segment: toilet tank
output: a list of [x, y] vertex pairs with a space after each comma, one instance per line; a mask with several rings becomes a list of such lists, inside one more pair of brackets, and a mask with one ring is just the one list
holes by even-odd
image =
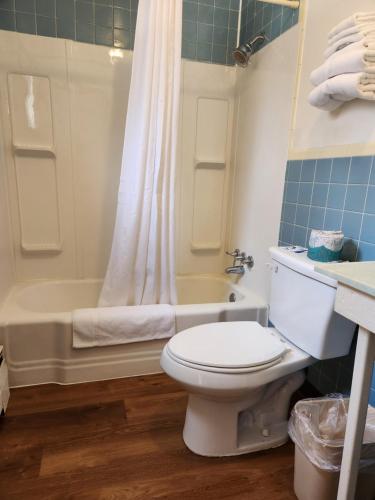
[[292, 247], [272, 247], [270, 251], [272, 260], [272, 271], [269, 319], [278, 331], [292, 343], [317, 359], [327, 359], [345, 355], [349, 352], [356, 325], [345, 318], [334, 312], [334, 306], [337, 284], [335, 280], [314, 271], [315, 262], [308, 258], [306, 252], [300, 253], [295, 253]]

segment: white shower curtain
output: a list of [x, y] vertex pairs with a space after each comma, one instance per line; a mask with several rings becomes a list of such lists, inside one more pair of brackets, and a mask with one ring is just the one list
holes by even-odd
[[110, 258], [98, 306], [138, 305], [143, 304], [176, 304], [174, 244], [174, 192], [180, 88], [182, 0], [139, 0], [130, 91], [128, 105], [116, 220]]

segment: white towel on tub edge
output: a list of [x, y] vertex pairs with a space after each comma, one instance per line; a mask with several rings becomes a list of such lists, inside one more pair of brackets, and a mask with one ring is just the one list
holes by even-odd
[[156, 304], [158, 305], [126, 306], [81, 309], [75, 310], [72, 315], [73, 317], [73, 348], [85, 348], [90, 347], [115, 345], [159, 339], [172, 337], [176, 333], [175, 318], [175, 307], [165, 304]]

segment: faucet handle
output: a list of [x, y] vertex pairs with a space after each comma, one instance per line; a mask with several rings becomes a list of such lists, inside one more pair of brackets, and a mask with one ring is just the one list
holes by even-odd
[[227, 251], [225, 252], [226, 254], [227, 255], [235, 258], [240, 256], [241, 254], [241, 253], [240, 249], [235, 249], [234, 251], [230, 252]]
[[254, 267], [254, 259], [253, 257], [249, 255], [250, 256], [245, 257], [243, 261], [242, 259], [242, 264], [247, 266], [250, 269]]

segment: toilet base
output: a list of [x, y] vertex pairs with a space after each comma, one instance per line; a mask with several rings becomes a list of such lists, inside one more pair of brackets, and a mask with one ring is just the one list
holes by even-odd
[[305, 377], [302, 370], [265, 386], [251, 390], [247, 394], [235, 399], [226, 399], [210, 397], [199, 394], [190, 394], [187, 409], [183, 437], [186, 446], [196, 454], [204, 456], [217, 457], [239, 455], [280, 446], [288, 440], [287, 422], [290, 397], [302, 384]]

